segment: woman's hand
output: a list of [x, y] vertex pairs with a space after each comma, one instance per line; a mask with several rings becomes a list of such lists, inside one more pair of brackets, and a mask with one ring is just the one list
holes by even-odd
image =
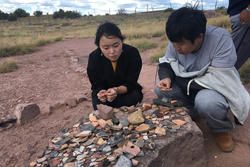
[[102, 102], [105, 103], [107, 100], [106, 92], [108, 91], [105, 90], [100, 90], [97, 95], [98, 99]]
[[162, 79], [157, 85], [161, 91], [162, 90], [163, 92], [167, 92], [172, 90], [171, 85], [171, 79], [169, 78], [164, 78], [166, 79]]
[[110, 102], [114, 101], [117, 96], [118, 92], [117, 93], [117, 88], [111, 88], [106, 91], [107, 101]]

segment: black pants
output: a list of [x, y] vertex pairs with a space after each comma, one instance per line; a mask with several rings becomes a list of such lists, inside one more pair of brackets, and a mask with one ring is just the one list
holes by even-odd
[[97, 109], [96, 105], [99, 104], [103, 104], [116, 108], [118, 108], [122, 106], [129, 106], [136, 105], [136, 104], [141, 102], [143, 98], [143, 95], [141, 91], [139, 90], [134, 90], [130, 92], [125, 94], [119, 94], [113, 102], [106, 102], [104, 103], [99, 100], [97, 96], [97, 95], [92, 93], [92, 103], [94, 110], [98, 110]]

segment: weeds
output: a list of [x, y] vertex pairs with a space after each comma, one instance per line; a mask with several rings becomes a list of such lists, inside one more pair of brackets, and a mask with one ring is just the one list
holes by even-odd
[[17, 69], [18, 69], [18, 67], [14, 60], [10, 59], [7, 60], [0, 64], [0, 73], [6, 73], [11, 72]]

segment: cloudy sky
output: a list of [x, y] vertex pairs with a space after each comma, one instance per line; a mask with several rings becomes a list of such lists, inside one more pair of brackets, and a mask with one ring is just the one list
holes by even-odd
[[[93, 14], [91, 15], [103, 14], [107, 13], [114, 14], [120, 9], [125, 9], [127, 13], [140, 12], [165, 9], [169, 7], [176, 8], [182, 7], [186, 3], [192, 3], [194, 4], [197, 0], [0, 0], [0, 10], [4, 12], [9, 13], [13, 12], [15, 9], [20, 8], [24, 9], [32, 15], [34, 11], [41, 10], [44, 14], [48, 13], [51, 14], [56, 11], [60, 9], [67, 10], [72, 10], [77, 11], [84, 15]], [[228, 3], [228, 0], [200, 0], [198, 1], [203, 2], [203, 9], [214, 9], [217, 1], [217, 6], [223, 6], [227, 7]]]

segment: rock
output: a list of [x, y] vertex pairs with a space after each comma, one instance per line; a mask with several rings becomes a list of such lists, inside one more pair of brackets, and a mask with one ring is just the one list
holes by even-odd
[[139, 163], [140, 162], [134, 159], [132, 159], [132, 162], [133, 166], [137, 166]]
[[47, 160], [47, 159], [44, 155], [44, 157], [37, 159], [37, 163], [41, 163]]
[[31, 120], [36, 117], [36, 116], [40, 114], [40, 109], [38, 105], [36, 104], [31, 103], [29, 104], [19, 104], [17, 105], [15, 110], [14, 113], [17, 119], [17, 123], [20, 124], [22, 124]]
[[138, 146], [133, 144], [133, 143], [129, 141], [130, 142], [126, 142], [128, 143], [123, 146], [123, 151], [131, 154], [134, 156], [135, 156], [141, 151], [139, 147]]
[[50, 166], [53, 167], [58, 166], [56, 165], [60, 164], [61, 161], [59, 160], [61, 159], [55, 158], [50, 161]]
[[154, 151], [147, 152], [144, 157], [139, 157], [136, 159], [140, 162], [139, 166], [156, 167], [154, 166], [181, 167], [207, 167], [207, 161], [205, 152], [204, 147], [204, 139], [201, 131], [188, 115], [184, 119], [188, 122], [182, 126], [182, 130], [177, 131], [175, 137], [170, 140], [168, 135], [158, 138], [154, 139], [155, 147]]
[[82, 102], [87, 100], [88, 99], [86, 95], [80, 95], [76, 97], [77, 104], [81, 103]]
[[65, 100], [65, 103], [68, 107], [72, 108], [77, 106], [77, 99], [75, 98], [69, 98]]
[[82, 131], [81, 133], [77, 134], [77, 137], [87, 137], [87, 136], [91, 135], [91, 131]]
[[115, 167], [132, 167], [132, 163], [130, 159], [129, 159], [123, 155], [121, 155], [117, 162], [114, 166]]
[[105, 127], [107, 123], [106, 122], [106, 121], [102, 119], [98, 119], [100, 120], [97, 120], [98, 124], [103, 128]]
[[114, 114], [117, 119], [127, 119], [128, 115], [129, 114], [122, 111], [119, 111], [115, 113]]
[[166, 131], [165, 128], [157, 127], [156, 126], [155, 133], [160, 136], [165, 136], [166, 135]]
[[35, 167], [37, 163], [35, 162], [31, 162], [30, 165], [30, 167]]
[[178, 119], [171, 121], [178, 125], [180, 125], [180, 126], [185, 124], [186, 122], [182, 120]]
[[80, 125], [77, 129], [81, 131], [92, 131], [90, 132], [94, 131], [95, 127], [91, 124], [83, 124], [85, 125]]
[[75, 164], [72, 162], [68, 163], [67, 163], [63, 166], [66, 167], [75, 167]]
[[154, 109], [145, 110], [143, 113], [144, 116], [148, 116], [147, 115], [151, 116], [151, 115], [159, 110], [158, 108], [152, 108]]
[[128, 115], [128, 122], [132, 124], [139, 124], [144, 122], [144, 118], [141, 110], [139, 108], [138, 110]]
[[98, 104], [97, 106], [97, 110], [98, 108], [100, 118], [104, 119], [105, 120], [112, 119], [113, 112], [113, 108], [109, 106], [101, 104]]
[[136, 131], [140, 132], [141, 133], [149, 131], [150, 127], [148, 124], [143, 124], [139, 125], [137, 128], [136, 126]]
[[143, 103], [142, 106], [144, 111], [147, 110], [151, 109], [152, 105], [151, 104]]
[[96, 116], [92, 113], [89, 114], [89, 120], [92, 122], [98, 121], [97, 120]]
[[124, 127], [130, 126], [129, 125], [129, 123], [127, 118], [120, 118], [119, 121], [122, 125]]

